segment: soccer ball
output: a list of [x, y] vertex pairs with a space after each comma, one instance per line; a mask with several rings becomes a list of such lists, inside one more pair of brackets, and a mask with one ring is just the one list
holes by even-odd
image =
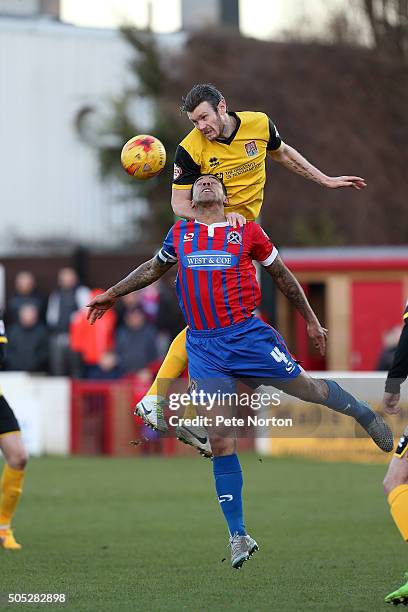
[[121, 153], [121, 162], [126, 172], [138, 179], [143, 180], [149, 179], [159, 174], [164, 168], [166, 161], [166, 152], [164, 147], [160, 140], [150, 135], [137, 135], [129, 140], [123, 147]]

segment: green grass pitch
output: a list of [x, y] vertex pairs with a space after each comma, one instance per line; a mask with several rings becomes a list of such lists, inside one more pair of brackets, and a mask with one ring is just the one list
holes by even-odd
[[390, 517], [381, 486], [385, 466], [342, 463], [322, 463], [298, 459], [258, 458], [251, 454], [242, 454], [247, 529], [260, 544], [260, 551], [239, 572], [230, 568], [225, 524], [215, 496], [211, 462], [198, 457], [114, 459], [96, 458], [54, 458], [32, 459], [28, 468], [25, 491], [14, 524], [17, 537], [24, 545], [22, 552], [0, 551], [1, 593], [67, 593], [68, 603], [64, 606], [45, 605], [0, 605], [1, 610], [32, 609], [66, 609], [76, 611], [137, 611], [156, 612], [241, 611], [373, 611], [387, 609], [383, 596], [401, 583], [403, 570], [408, 569], [407, 551]]

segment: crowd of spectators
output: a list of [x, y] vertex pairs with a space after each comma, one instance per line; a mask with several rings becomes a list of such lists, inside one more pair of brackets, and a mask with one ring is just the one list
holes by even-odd
[[171, 341], [184, 325], [174, 291], [174, 278], [166, 278], [139, 292], [126, 296], [119, 301], [115, 310], [110, 311], [95, 325], [91, 326], [87, 320], [87, 305], [94, 295], [101, 293], [103, 289], [90, 289], [82, 284], [75, 270], [69, 266], [59, 270], [56, 281], [56, 287], [47, 298], [38, 291], [35, 276], [29, 271], [21, 271], [15, 277], [13, 293], [6, 302], [5, 317], [9, 341], [5, 368], [9, 370], [45, 373], [55, 376], [67, 376], [97, 380], [113, 380], [135, 374], [143, 375], [143, 370], [154, 367], [164, 355]]

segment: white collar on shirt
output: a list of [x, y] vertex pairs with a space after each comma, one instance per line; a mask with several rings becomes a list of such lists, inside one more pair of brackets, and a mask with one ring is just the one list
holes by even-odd
[[222, 222], [218, 222], [210, 224], [203, 223], [196, 220], [193, 222], [203, 225], [207, 226], [208, 230], [208, 234], [210, 238], [214, 236], [214, 231], [216, 227], [224, 227], [228, 225], [229, 225], [228, 221]]

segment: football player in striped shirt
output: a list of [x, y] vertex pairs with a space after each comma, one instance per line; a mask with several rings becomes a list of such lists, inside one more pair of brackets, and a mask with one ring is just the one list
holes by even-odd
[[[248, 377], [260, 378], [300, 399], [324, 405], [338, 412], [354, 417], [383, 451], [390, 452], [394, 446], [392, 432], [381, 416], [375, 413], [366, 402], [358, 400], [331, 380], [311, 378], [294, 360], [278, 332], [251, 314], [259, 304], [260, 294], [253, 260], [257, 260], [271, 276], [278, 287], [293, 304], [305, 319], [308, 335], [323, 355], [326, 345], [326, 330], [321, 326], [298, 282], [282, 261], [276, 249], [262, 228], [252, 221], [237, 229], [231, 228], [225, 217], [224, 205], [226, 199], [220, 179], [212, 175], [203, 175], [195, 181], [193, 188], [193, 205], [196, 215], [195, 221], [177, 221], [170, 230], [158, 255], [142, 265], [105, 293], [96, 297], [89, 305], [88, 319], [93, 323], [112, 307], [120, 296], [142, 288], [157, 280], [174, 264], [178, 264], [177, 292], [180, 305], [188, 325], [187, 348], [190, 380], [194, 380], [197, 392], [212, 392], [219, 384], [218, 391], [234, 392], [236, 380]], [[246, 531], [242, 505], [242, 473], [236, 450], [235, 435], [229, 431], [226, 436], [211, 428], [210, 439], [214, 456], [213, 463], [216, 491], [229, 530], [232, 567], [239, 568], [259, 547]], [[149, 414], [147, 410], [138, 412], [147, 423]], [[162, 431], [168, 428], [162, 415]]]
[[[194, 212], [191, 205], [191, 189], [194, 182], [201, 174], [211, 173], [220, 177], [227, 188], [228, 200], [224, 205], [227, 218], [233, 226], [257, 219], [261, 210], [266, 175], [265, 162], [267, 156], [294, 172], [327, 188], [352, 187], [359, 190], [366, 186], [365, 180], [357, 176], [328, 176], [314, 166], [292, 147], [283, 142], [272, 119], [262, 112], [236, 112], [228, 111], [225, 99], [221, 92], [212, 84], [196, 84], [183, 99], [182, 111], [186, 113], [194, 127], [181, 142], [175, 154], [172, 205], [175, 215], [188, 220], [194, 219]], [[137, 407], [142, 411], [144, 405], [149, 411], [152, 426], [158, 426], [157, 409], [161, 411], [170, 381], [178, 377], [187, 366], [186, 339], [185, 329], [174, 340], [152, 386]], [[204, 428], [197, 428], [196, 435], [191, 435], [191, 428], [187, 429], [182, 426], [177, 429], [177, 437], [183, 441], [194, 446], [204, 455], [212, 455]], [[192, 407], [185, 412], [186, 419], [196, 415]]]
[[[24, 474], [28, 456], [22, 440], [20, 427], [12, 410], [0, 389], [0, 448], [4, 456], [5, 460], [0, 482], [0, 547], [10, 550], [18, 550], [23, 547], [15, 539], [11, 524], [14, 515], [23, 490]], [[3, 320], [0, 317], [0, 364], [4, 362], [7, 339]]]
[[[408, 542], [408, 427], [406, 427], [390, 464], [384, 480], [384, 488], [390, 508], [391, 515], [404, 541]], [[408, 375], [408, 302], [404, 314], [404, 325], [394, 357], [392, 365], [388, 373], [383, 401], [383, 408], [390, 415], [397, 414], [400, 410], [399, 404], [400, 398], [400, 386], [406, 379]], [[391, 593], [385, 598], [386, 602], [396, 605], [400, 603], [408, 606], [408, 571], [405, 575], [406, 581], [399, 589]]]

